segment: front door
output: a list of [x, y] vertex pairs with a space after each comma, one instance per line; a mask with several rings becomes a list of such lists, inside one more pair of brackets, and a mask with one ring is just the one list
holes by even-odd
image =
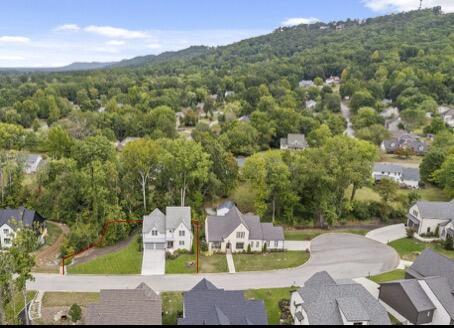
[[174, 242], [172, 241], [168, 241], [167, 244], [167, 248], [169, 249], [173, 249], [174, 245]]

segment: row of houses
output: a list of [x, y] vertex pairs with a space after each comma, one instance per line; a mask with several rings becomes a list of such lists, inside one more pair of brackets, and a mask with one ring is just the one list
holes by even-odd
[[[265, 248], [269, 250], [284, 250], [284, 232], [282, 227], [276, 227], [271, 223], [262, 223], [260, 217], [251, 213], [244, 214], [232, 203], [227, 203], [232, 205], [225, 205], [219, 208], [217, 214], [208, 216], [205, 221], [205, 236], [209, 252], [214, 253], [228, 251], [234, 253], [247, 251], [260, 252]], [[143, 236], [144, 250], [162, 250], [172, 253], [179, 250], [184, 250], [188, 251], [192, 249], [193, 237], [190, 207], [166, 207], [166, 214], [162, 213], [159, 209], [155, 209], [151, 214], [144, 217], [143, 224]]]

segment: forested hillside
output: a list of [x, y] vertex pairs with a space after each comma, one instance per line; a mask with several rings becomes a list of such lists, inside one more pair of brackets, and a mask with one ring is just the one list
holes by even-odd
[[[29, 205], [47, 217], [71, 224], [72, 231], [68, 245], [80, 249], [96, 237], [103, 223], [110, 218], [137, 218], [155, 208], [188, 203], [201, 219], [204, 214], [204, 205], [232, 195], [235, 190], [251, 200], [249, 209], [266, 218], [292, 224], [308, 221], [333, 223], [352, 217], [358, 218], [373, 215], [384, 220], [405, 215], [407, 198], [398, 210], [385, 204], [365, 204], [355, 200], [355, 191], [369, 183], [372, 164], [378, 157], [378, 146], [389, 134], [380, 115], [387, 103], [397, 107], [402, 118], [402, 128], [423, 135], [429, 133], [435, 135], [435, 153], [425, 167], [424, 178], [453, 195], [454, 136], [438, 115], [438, 106], [454, 104], [454, 14], [444, 14], [437, 8], [369, 19], [281, 28], [270, 34], [218, 48], [194, 47], [178, 52], [135, 58], [99, 70], [61, 73], [0, 73], [0, 207]], [[20, 158], [24, 151], [44, 153], [47, 163], [32, 180], [23, 176]], [[289, 133], [304, 133], [311, 148], [298, 154], [273, 151]], [[350, 106], [358, 140], [342, 136], [347, 125], [341, 111], [341, 98]], [[126, 225], [109, 235], [108, 243], [122, 238], [131, 228]], [[127, 145], [118, 153], [113, 144], [128, 138], [146, 138]], [[240, 171], [235, 160], [239, 156], [251, 156]], [[332, 85], [323, 82], [331, 76], [340, 76], [340, 83]], [[299, 85], [300, 80], [312, 80], [314, 85], [306, 88]], [[354, 191], [346, 197], [346, 190], [352, 186]]]

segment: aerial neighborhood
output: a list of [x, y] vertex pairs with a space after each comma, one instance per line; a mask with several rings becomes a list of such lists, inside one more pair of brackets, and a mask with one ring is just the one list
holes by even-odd
[[0, 30], [0, 325], [326, 325], [454, 325], [454, 8], [446, 1], [373, 1], [347, 0], [337, 3], [322, 0], [310, 6], [305, 1], [237, 2], [234, 6], [217, 1], [205, 7], [193, 0], [179, 2], [177, 13], [168, 1], [109, 1], [53, 3], [12, 0], [0, 14], [9, 34]]

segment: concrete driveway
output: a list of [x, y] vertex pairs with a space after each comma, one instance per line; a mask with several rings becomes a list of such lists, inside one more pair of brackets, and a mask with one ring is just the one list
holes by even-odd
[[97, 292], [101, 289], [121, 288], [134, 288], [143, 281], [156, 291], [185, 291], [190, 289], [204, 277], [208, 279], [219, 287], [229, 290], [236, 290], [289, 287], [293, 285], [300, 286], [315, 273], [321, 271], [328, 271], [335, 279], [352, 279], [381, 273], [393, 270], [399, 265], [399, 257], [395, 250], [383, 244], [359, 235], [343, 234], [324, 234], [313, 240], [311, 244], [311, 259], [304, 265], [298, 268], [272, 271], [211, 274], [202, 274], [198, 275], [190, 274], [151, 276], [129, 276], [69, 275], [63, 276], [48, 274], [36, 274], [34, 282], [28, 282], [27, 288], [31, 290], [60, 291], [89, 292]]
[[399, 224], [395, 225], [391, 225], [378, 229], [370, 231], [366, 236], [366, 237], [384, 244], [387, 244], [393, 241], [405, 238], [407, 236], [406, 229], [404, 224]]
[[161, 275], [165, 274], [165, 265], [166, 257], [165, 250], [146, 249], [146, 247], [143, 251], [142, 271], [142, 275]]
[[284, 243], [284, 248], [289, 251], [305, 251], [309, 249], [310, 249], [310, 241], [287, 241], [287, 239]]

